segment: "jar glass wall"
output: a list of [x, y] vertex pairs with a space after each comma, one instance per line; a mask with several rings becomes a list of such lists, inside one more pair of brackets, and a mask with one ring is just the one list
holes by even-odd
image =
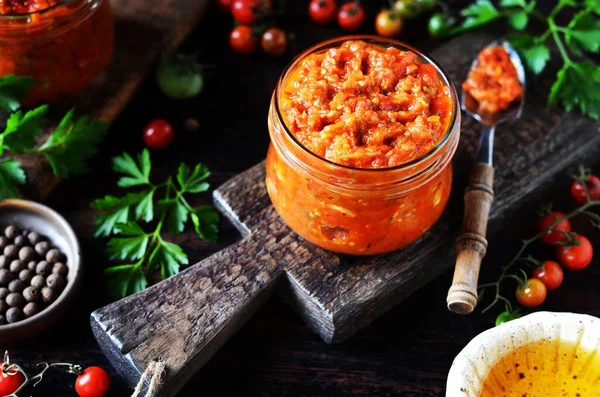
[[[358, 255], [369, 255], [389, 252], [405, 246], [422, 236], [441, 216], [450, 195], [452, 180], [452, 159], [458, 143], [460, 132], [460, 116], [456, 92], [441, 69], [432, 61], [417, 51], [398, 42], [369, 36], [354, 36], [329, 41], [311, 48], [299, 55], [283, 73], [272, 98], [268, 121], [271, 140], [266, 162], [266, 182], [268, 193], [277, 212], [290, 228], [305, 239], [318, 246], [336, 252]], [[337, 164], [316, 155], [303, 146], [286, 127], [279, 109], [279, 96], [287, 78], [302, 59], [310, 54], [321, 52], [340, 45], [348, 39], [361, 40], [386, 47], [393, 46], [399, 49], [416, 53], [424, 63], [433, 64], [444, 81], [450, 89], [452, 104], [451, 122], [443, 137], [431, 151], [413, 161], [391, 168], [356, 168]]]

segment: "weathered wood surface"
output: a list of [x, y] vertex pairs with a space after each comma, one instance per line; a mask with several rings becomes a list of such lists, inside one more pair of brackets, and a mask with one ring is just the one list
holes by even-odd
[[[453, 265], [455, 237], [459, 232], [463, 209], [462, 196], [478, 138], [476, 123], [465, 117], [459, 149], [454, 162], [455, 174], [454, 193], [444, 216], [427, 235], [406, 249], [389, 254], [373, 257], [355, 257], [341, 256], [316, 248], [290, 232], [279, 219], [270, 204], [264, 185], [264, 165], [260, 164], [227, 182], [215, 192], [215, 202], [246, 236], [244, 240], [191, 267], [181, 274], [158, 284], [143, 292], [101, 308], [92, 314], [91, 322], [94, 333], [104, 351], [130, 382], [136, 380], [149, 361], [160, 357], [166, 361], [167, 369], [162, 395], [173, 395], [243, 323], [266, 296], [277, 288], [315, 331], [327, 342], [341, 342], [387, 311], [394, 305]], [[515, 123], [502, 125], [498, 132], [496, 146], [495, 202], [490, 216], [489, 235], [493, 234], [502, 220], [518, 207], [517, 203], [569, 164], [587, 158], [597, 158], [600, 148], [600, 137], [597, 124], [580, 116], [545, 106], [545, 97], [550, 81], [534, 81], [523, 118]], [[432, 54], [456, 82], [461, 80], [472, 58], [492, 37], [470, 35], [453, 40]]]
[[488, 243], [486, 238], [488, 221], [494, 195], [493, 189], [494, 169], [490, 164], [476, 163], [470, 172], [469, 184], [466, 189], [464, 200], [465, 205], [462, 230], [457, 240], [457, 256], [453, 281], [447, 296], [447, 303], [449, 310], [459, 314], [467, 314], [472, 312], [477, 304], [477, 287], [481, 263], [487, 249]]
[[[77, 96], [59, 104], [53, 105], [53, 121], [49, 126], [44, 135], [48, 135], [68, 107], [75, 106], [80, 114], [90, 114], [97, 118], [111, 123], [126, 106], [161, 52], [168, 48], [177, 47], [194, 28], [210, 4], [210, 0], [163, 0], [150, 3], [142, 0], [110, 0], [115, 20], [115, 46], [111, 62], [107, 69]], [[29, 184], [25, 193], [30, 197], [43, 199], [55, 188], [59, 181], [53, 174], [47, 162], [39, 156], [24, 156], [21, 160], [28, 176]]]

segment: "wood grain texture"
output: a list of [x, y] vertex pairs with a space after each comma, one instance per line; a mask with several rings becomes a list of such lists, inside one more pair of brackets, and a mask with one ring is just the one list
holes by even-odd
[[[312, 246], [289, 231], [272, 209], [264, 185], [264, 164], [260, 164], [230, 180], [215, 192], [215, 203], [246, 236], [243, 241], [140, 294], [109, 305], [95, 312], [91, 319], [93, 330], [103, 349], [131, 382], [146, 366], [150, 360], [161, 357], [169, 362], [163, 395], [172, 395], [248, 317], [256, 306], [275, 288], [300, 314], [307, 324], [327, 342], [337, 343], [345, 340], [452, 265], [454, 261], [454, 238], [459, 232], [463, 209], [461, 196], [478, 140], [478, 125], [467, 118], [463, 124], [461, 140], [455, 159], [455, 191], [444, 216], [423, 238], [405, 249], [390, 254], [373, 257], [352, 257], [333, 254]], [[533, 86], [523, 118], [517, 122], [504, 125], [499, 129], [496, 141], [496, 198], [490, 215], [489, 234], [493, 234], [502, 221], [515, 210], [519, 201], [573, 162], [598, 156], [600, 145], [597, 124], [576, 114], [566, 114], [560, 110], [545, 106], [545, 93], [550, 81], [537, 81]], [[461, 80], [471, 60], [493, 37], [481, 35], [467, 35], [451, 41], [433, 54], [455, 82]], [[246, 283], [232, 284], [229, 276], [238, 265], [241, 271], [267, 275], [260, 282], [248, 275]], [[245, 286], [243, 294], [233, 296], [234, 285]], [[213, 302], [227, 301], [213, 307]]]
[[[148, 2], [137, 0], [110, 0], [115, 20], [115, 44], [113, 56], [108, 68], [75, 97], [53, 105], [52, 121], [43, 133], [42, 140], [49, 135], [67, 109], [75, 106], [79, 114], [88, 114], [107, 122], [112, 122], [126, 106], [161, 52], [168, 48], [177, 47], [194, 28], [210, 4], [210, 0], [164, 0], [153, 2], [150, 7]], [[52, 172], [46, 160], [38, 156], [25, 156], [20, 159], [27, 174], [29, 186], [25, 189], [26, 196], [44, 200], [60, 181]]]
[[486, 252], [488, 244], [486, 237], [489, 215], [493, 200], [494, 193], [493, 188], [494, 168], [488, 164], [478, 163], [472, 166], [469, 181], [464, 197], [465, 208], [464, 212], [462, 230], [457, 241], [457, 256], [453, 282], [448, 292], [447, 303], [449, 310], [459, 314], [467, 314], [472, 312], [477, 304], [477, 286], [481, 262]]

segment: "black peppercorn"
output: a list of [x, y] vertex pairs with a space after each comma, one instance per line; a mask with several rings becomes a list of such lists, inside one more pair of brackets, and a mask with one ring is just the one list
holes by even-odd
[[33, 277], [30, 283], [32, 287], [33, 286], [35, 287], [39, 290], [45, 286], [46, 285], [46, 281], [44, 276], [40, 275], [37, 275]]
[[56, 298], [56, 294], [55, 291], [51, 288], [47, 287], [43, 287], [41, 291], [42, 301], [47, 304], [53, 303]]
[[50, 248], [50, 245], [48, 241], [42, 241], [38, 243], [37, 243], [34, 248], [38, 255], [43, 256], [41, 257], [45, 256]]
[[9, 309], [9, 305], [3, 300], [0, 300], [0, 314], [4, 315], [7, 310]]
[[0, 250], [3, 250], [6, 246], [10, 244], [10, 240], [6, 237], [4, 236], [0, 236]]
[[28, 284], [30, 282], [34, 275], [34, 272], [28, 269], [24, 269], [19, 272], [19, 276], [18, 276], [20, 280]]
[[31, 317], [37, 314], [41, 311], [40, 306], [38, 303], [32, 302], [30, 302], [24, 307], [23, 312], [26, 318], [27, 317]]
[[4, 268], [8, 268], [10, 263], [10, 262], [4, 255], [0, 255], [0, 269]]
[[25, 268], [23, 264], [20, 260], [16, 259], [12, 261], [10, 265], [9, 270], [14, 273], [18, 273], [19, 272]]
[[26, 229], [21, 231], [21, 235], [26, 236], [29, 234], [29, 230]]
[[37, 264], [36, 269], [36, 273], [39, 274], [43, 275], [47, 275], [51, 274], [53, 266], [52, 264], [45, 261], [42, 261]]
[[66, 276], [68, 273], [68, 268], [64, 263], [60, 262], [56, 262], [53, 267], [52, 272], [54, 274], [60, 274], [58, 275]]
[[17, 322], [21, 320], [22, 316], [21, 310], [17, 307], [12, 307], [6, 311], [6, 319], [8, 323], [13, 323]]
[[34, 246], [38, 243], [44, 240], [44, 237], [38, 233], [34, 231], [33, 231], [28, 234], [28, 238], [31, 244]]
[[25, 287], [25, 286], [24, 282], [18, 279], [14, 279], [16, 280], [11, 281], [8, 286], [9, 291], [15, 293], [21, 293]]
[[19, 251], [19, 259], [23, 261], [24, 263], [28, 263], [30, 261], [35, 260], [36, 256], [37, 256], [33, 248], [29, 246], [24, 246], [26, 247], [22, 247]]
[[0, 315], [0, 325], [6, 325], [7, 323], [5, 315]]
[[62, 259], [62, 256], [59, 250], [55, 248], [53, 248], [48, 251], [46, 255], [46, 261], [53, 263], [58, 262]]
[[35, 272], [37, 264], [37, 262], [35, 261], [31, 261], [27, 264], [27, 268], [32, 271]]
[[3, 253], [7, 260], [12, 260], [17, 258], [18, 252], [18, 248], [13, 244], [7, 245], [4, 249]]
[[0, 301], [4, 300], [9, 294], [10, 292], [7, 287], [3, 287], [1, 288], [0, 289]]
[[5, 230], [5, 236], [11, 239], [15, 238], [20, 232], [16, 226], [14, 225], [9, 225]]
[[40, 295], [39, 289], [33, 286], [29, 286], [23, 290], [23, 296], [26, 301], [31, 302], [37, 301], [39, 299]]
[[21, 307], [24, 305], [25, 301], [24, 297], [19, 293], [10, 293], [6, 298], [6, 302], [9, 306], [14, 307]]
[[19, 249], [23, 247], [28, 244], [28, 239], [24, 236], [20, 235], [16, 237], [15, 236], [14, 242], [13, 244]]
[[60, 275], [56, 274], [52, 274], [47, 277], [46, 281], [46, 285], [51, 288], [55, 290], [61, 290], [65, 287], [66, 283], [66, 281], [64, 277]]
[[0, 285], [8, 286], [8, 285], [15, 277], [14, 273], [11, 272], [7, 269], [0, 269]]

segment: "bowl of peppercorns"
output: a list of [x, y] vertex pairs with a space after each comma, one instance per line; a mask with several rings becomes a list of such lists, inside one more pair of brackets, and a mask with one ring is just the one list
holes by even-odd
[[24, 339], [40, 332], [54, 324], [67, 310], [72, 303], [82, 279], [82, 271], [79, 244], [75, 234], [65, 219], [49, 207], [31, 201], [21, 200], [1, 200], [0, 205], [0, 342], [7, 342]]

